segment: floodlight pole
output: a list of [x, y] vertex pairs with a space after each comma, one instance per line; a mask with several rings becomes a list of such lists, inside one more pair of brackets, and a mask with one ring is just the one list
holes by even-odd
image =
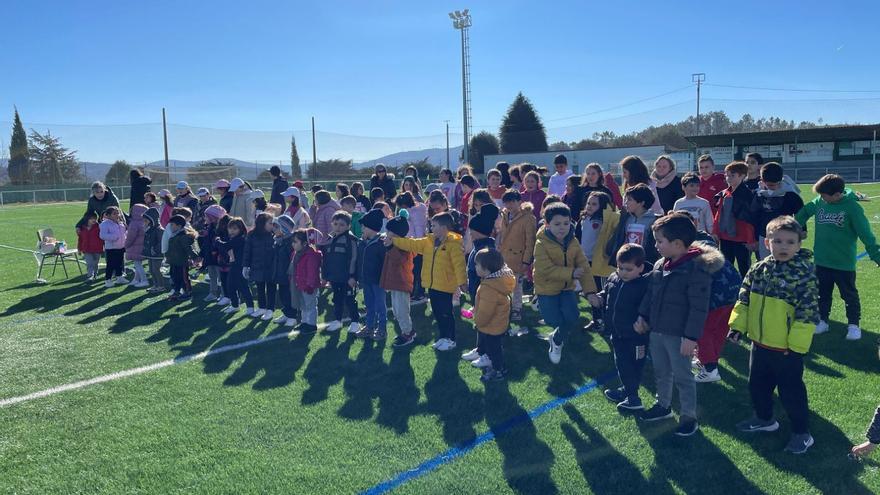
[[446, 168], [450, 169], [451, 171], [450, 158], [450, 154], [449, 131], [449, 120], [445, 120], [446, 126]]
[[164, 154], [165, 166], [166, 172], [168, 172], [169, 166], [168, 142], [167, 138], [167, 134], [166, 117], [165, 109], [163, 106], [162, 111], [163, 134], [164, 144]]
[[468, 162], [469, 156], [470, 106], [469, 42], [469, 35], [468, 30], [472, 23], [468, 8], [462, 11], [456, 11], [448, 15], [453, 21], [454, 28], [461, 31], [462, 69], [463, 105], [463, 134], [464, 138], [463, 155], [464, 162]]

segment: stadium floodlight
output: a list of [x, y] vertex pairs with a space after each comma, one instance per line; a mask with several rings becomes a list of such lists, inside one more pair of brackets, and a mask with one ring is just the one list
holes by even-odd
[[468, 29], [472, 24], [468, 8], [461, 11], [457, 10], [449, 14], [450, 18], [452, 19], [454, 28], [461, 31], [462, 63], [463, 118], [463, 133], [464, 137], [463, 156], [465, 162], [469, 161], [469, 137], [471, 124], [470, 123], [470, 93], [469, 38]]

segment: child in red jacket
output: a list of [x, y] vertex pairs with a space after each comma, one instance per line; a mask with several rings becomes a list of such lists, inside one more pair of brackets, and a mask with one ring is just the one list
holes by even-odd
[[98, 217], [96, 212], [90, 212], [85, 215], [85, 221], [82, 226], [77, 228], [78, 241], [77, 248], [79, 252], [83, 254], [87, 267], [86, 281], [93, 281], [96, 277], [98, 273], [98, 264], [104, 251], [104, 245], [103, 241], [100, 237], [100, 229], [97, 221]]
[[317, 301], [321, 284], [320, 269], [322, 262], [322, 255], [310, 240], [309, 231], [314, 229], [299, 229], [293, 233], [292, 242], [293, 254], [288, 272], [291, 282], [291, 296], [293, 306], [301, 312], [301, 324], [295, 328], [302, 334], [314, 334], [317, 330]]

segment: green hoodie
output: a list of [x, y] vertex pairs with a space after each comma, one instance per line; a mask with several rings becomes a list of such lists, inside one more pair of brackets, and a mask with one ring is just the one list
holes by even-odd
[[876, 263], [880, 264], [880, 249], [862, 207], [858, 204], [855, 194], [847, 187], [842, 199], [836, 203], [827, 203], [819, 196], [807, 203], [794, 217], [803, 226], [809, 218], [815, 216], [814, 249], [815, 265], [845, 271], [856, 271], [857, 238], [862, 241], [870, 258]]

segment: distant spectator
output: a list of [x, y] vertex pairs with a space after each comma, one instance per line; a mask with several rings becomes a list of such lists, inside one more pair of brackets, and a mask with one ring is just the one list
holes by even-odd
[[272, 190], [271, 190], [269, 202], [284, 205], [284, 200], [282, 194], [289, 186], [288, 182], [282, 175], [280, 167], [276, 166], [272, 166], [269, 170], [270, 174], [273, 178]]
[[135, 204], [144, 204], [144, 194], [150, 191], [151, 178], [143, 174], [143, 172], [139, 169], [132, 169], [130, 172], [130, 184], [131, 188], [130, 193], [130, 205], [129, 212]]

